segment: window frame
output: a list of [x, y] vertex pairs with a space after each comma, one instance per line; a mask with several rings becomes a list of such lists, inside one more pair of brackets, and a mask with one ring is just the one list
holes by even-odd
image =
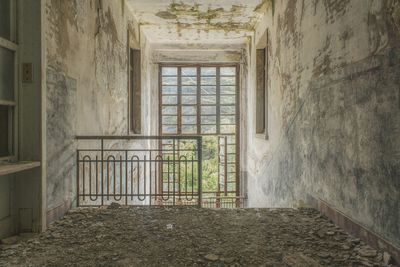
[[[262, 47], [263, 48], [256, 49], [256, 76], [255, 97], [254, 95], [255, 101], [255, 136], [260, 139], [269, 140], [268, 114], [268, 76], [269, 56], [268, 41]], [[257, 96], [259, 88], [258, 80], [258, 54], [259, 50], [263, 50], [264, 52], [263, 84], [263, 91], [264, 99], [262, 103], [263, 105], [263, 132], [258, 132], [258, 126], [257, 111], [259, 108], [260, 101], [258, 103]], [[266, 39], [268, 40], [268, 32], [266, 32]]]
[[8, 39], [0, 36], [0, 47], [4, 49], [10, 50], [13, 54], [14, 58], [14, 99], [10, 101], [11, 100], [0, 99], [0, 105], [9, 109], [8, 114], [9, 118], [8, 123], [9, 124], [8, 129], [8, 145], [9, 155], [5, 156], [0, 156], [0, 162], [9, 161], [17, 161], [18, 157], [18, 110], [19, 106], [18, 103], [19, 95], [18, 97], [19, 89], [19, 47], [17, 41], [17, 1], [10, 1], [10, 38]]
[[[128, 129], [129, 134], [136, 135], [141, 135], [143, 130], [142, 127], [142, 109], [141, 111], [142, 103], [142, 94], [141, 73], [142, 57], [141, 53], [141, 49], [135, 48], [128, 46], [128, 87], [129, 91], [128, 93], [129, 101], [128, 113], [129, 111], [128, 118], [129, 122]], [[135, 92], [134, 94], [135, 87], [134, 83], [135, 71], [138, 71], [137, 78], [139, 78], [135, 81], [139, 83], [139, 99], [135, 99], [140, 103], [139, 107], [136, 111], [134, 106], [135, 101], [134, 98]], [[135, 69], [133, 55], [134, 57], [134, 52], [138, 52], [139, 57], [138, 62], [139, 60], [139, 68]], [[139, 125], [139, 129], [135, 129], [135, 120]], [[133, 114], [139, 109], [139, 114], [137, 115]]]

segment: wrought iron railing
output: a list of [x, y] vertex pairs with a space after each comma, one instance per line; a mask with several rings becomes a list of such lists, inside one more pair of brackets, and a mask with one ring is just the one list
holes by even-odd
[[108, 205], [114, 202], [124, 205], [196, 205], [201, 206], [202, 202], [202, 138], [198, 136], [78, 136], [77, 165], [77, 206], [99, 206]]

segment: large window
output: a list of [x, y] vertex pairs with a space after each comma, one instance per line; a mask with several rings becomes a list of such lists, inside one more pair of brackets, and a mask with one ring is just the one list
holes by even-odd
[[16, 154], [16, 126], [17, 96], [17, 82], [16, 78], [17, 68], [17, 55], [18, 47], [16, 43], [16, 16], [16, 1], [6, 0], [0, 0], [0, 160], [15, 158]]
[[161, 102], [160, 116], [161, 120], [161, 127], [160, 131], [162, 135], [172, 135], [181, 134], [185, 135], [198, 134], [206, 135], [225, 134], [235, 134], [237, 125], [236, 120], [237, 108], [237, 70], [236, 66], [213, 66], [207, 67], [193, 66], [179, 67], [162, 67], [160, 72], [161, 74], [161, 90], [160, 94]]

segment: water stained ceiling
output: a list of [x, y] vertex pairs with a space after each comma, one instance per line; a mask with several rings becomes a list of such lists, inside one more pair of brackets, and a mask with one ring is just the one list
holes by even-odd
[[166, 0], [128, 0], [128, 4], [138, 22], [140, 23], [142, 31], [151, 42], [156, 43], [243, 43], [253, 31], [255, 26], [260, 20], [270, 4], [270, 0], [186, 0], [182, 1]]

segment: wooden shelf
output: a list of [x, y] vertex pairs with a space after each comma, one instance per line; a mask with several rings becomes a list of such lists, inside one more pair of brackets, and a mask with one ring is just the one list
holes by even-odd
[[41, 165], [40, 162], [22, 161], [21, 162], [11, 163], [0, 163], [0, 176], [11, 174], [15, 173], [20, 172], [38, 167]]

